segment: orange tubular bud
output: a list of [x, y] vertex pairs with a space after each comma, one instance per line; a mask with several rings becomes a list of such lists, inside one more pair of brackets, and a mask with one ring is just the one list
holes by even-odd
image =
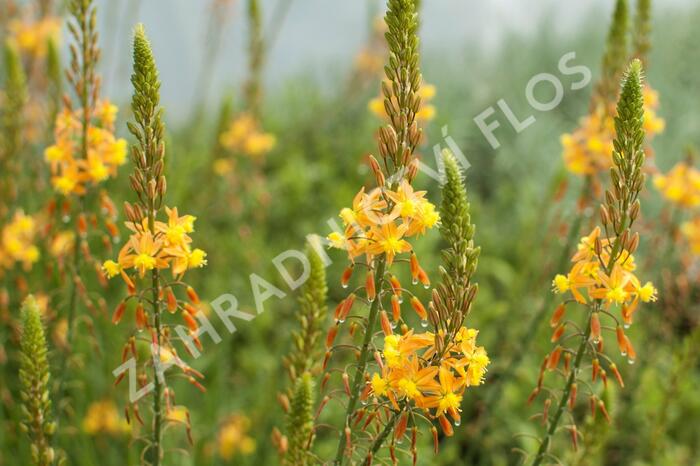
[[571, 389], [569, 399], [569, 409], [572, 410], [574, 409], [577, 395], [577, 384], [575, 383], [571, 385]]
[[387, 314], [386, 311], [382, 310], [380, 314], [380, 317], [381, 327], [383, 331], [386, 336], [392, 335], [393, 333], [389, 319]]
[[413, 296], [411, 299], [411, 305], [420, 318], [424, 321], [427, 320], [427, 312], [425, 308], [421, 302], [419, 301], [417, 297]]
[[325, 389], [329, 380], [330, 380], [330, 373], [325, 373], [320, 386], [321, 392], [325, 391]]
[[351, 391], [349, 381], [349, 377], [346, 371], [342, 375], [342, 380], [345, 391], [348, 396], [352, 395], [351, 394]]
[[560, 339], [563, 334], [565, 330], [566, 326], [565, 324], [560, 324], [555, 330], [552, 335], [551, 340], [552, 343], [556, 342]]
[[607, 389], [607, 374], [605, 370], [601, 368], [600, 373], [600, 377], [603, 382], [605, 388]]
[[546, 425], [548, 421], [549, 410], [551, 406], [551, 398], [547, 398], [544, 403], [543, 409], [542, 420], [543, 425]]
[[[331, 353], [328, 351], [326, 351], [323, 362], [322, 367], [325, 372], [326, 369], [331, 356]], [[327, 375], [329, 375], [328, 373]]]
[[550, 354], [547, 364], [547, 369], [551, 370], [555, 370], [557, 367], [559, 363], [562, 351], [562, 350], [561, 346], [557, 346]]
[[621, 353], [624, 357], [627, 353], [627, 346], [626, 337], [624, 333], [624, 331], [622, 327], [618, 325], [616, 329], [616, 334], [618, 346]]
[[321, 401], [315, 414], [315, 419], [318, 418], [322, 411], [328, 403], [331, 397], [325, 396]]
[[341, 315], [342, 315], [342, 311], [344, 307], [345, 303], [345, 300], [341, 300], [337, 305], [334, 311], [334, 316], [335, 320], [339, 320]]
[[434, 453], [437, 455], [439, 451], [439, 439], [438, 432], [435, 426], [432, 426], [431, 431], [433, 439], [434, 447]]
[[621, 313], [622, 315], [623, 321], [626, 326], [630, 326], [633, 322], [632, 316], [634, 311], [630, 311], [630, 309], [627, 305], [623, 305]]
[[578, 451], [578, 445], [577, 441], [578, 439], [578, 435], [577, 430], [575, 425], [574, 425], [569, 428], [570, 432], [574, 451]]
[[617, 364], [612, 363], [610, 366], [610, 369], [613, 373], [621, 388], [624, 388], [624, 382], [620, 373], [616, 365]]
[[420, 266], [417, 259], [415, 252], [411, 252], [410, 259], [410, 271], [412, 279], [412, 282], [414, 285], [418, 283], [418, 277]]
[[400, 320], [401, 316], [401, 312], [399, 300], [398, 296], [395, 294], [391, 296], [391, 301], [392, 317], [394, 321], [394, 322], [398, 322]]
[[527, 404], [530, 405], [536, 398], [540, 392], [541, 389], [538, 387], [536, 387], [531, 393], [528, 398], [527, 400]]
[[407, 429], [408, 419], [408, 413], [404, 412], [399, 419], [396, 426], [395, 431], [395, 440], [400, 441], [404, 435]]
[[147, 325], [147, 317], [143, 306], [140, 302], [136, 308], [135, 319], [137, 328], [141, 330], [145, 328]]
[[443, 415], [441, 415], [438, 419], [442, 429], [445, 436], [449, 437], [453, 436], [454, 433], [452, 425], [447, 418]]
[[337, 319], [341, 323], [345, 321], [351, 310], [355, 301], [356, 297], [355, 293], [351, 293], [346, 299], [341, 302], [342, 306], [339, 311]]
[[186, 292], [189, 299], [192, 303], [192, 304], [196, 305], [200, 303], [200, 300], [198, 295], [194, 289], [190, 286], [186, 287]]
[[349, 265], [344, 271], [341, 277], [341, 287], [346, 288], [352, 276], [354, 269], [354, 265]]
[[611, 424], [611, 419], [603, 401], [599, 399], [598, 403], [598, 407], [608, 423]]
[[105, 227], [107, 231], [112, 238], [115, 238], [119, 236], [119, 232], [118, 228], [115, 223], [110, 220], [106, 220], [105, 223]]
[[596, 398], [594, 395], [589, 397], [589, 405], [591, 412], [591, 417], [595, 420], [597, 404], [596, 402]]
[[190, 330], [194, 332], [198, 329], [198, 324], [196, 320], [191, 314], [187, 313], [182, 313], [182, 315], [183, 319]]
[[428, 288], [430, 285], [430, 280], [427, 274], [422, 267], [418, 267], [418, 279], [425, 288]]
[[601, 327], [599, 317], [599, 312], [593, 312], [590, 321], [591, 337], [594, 343], [598, 343], [601, 338]]
[[126, 304], [122, 301], [117, 307], [114, 312], [112, 318], [112, 323], [115, 324], [115, 325], [119, 323], [124, 313], [126, 308]]
[[86, 218], [84, 214], [80, 214], [77, 221], [77, 229], [80, 236], [83, 237], [87, 234], [87, 230], [88, 226]]
[[176, 312], [177, 308], [177, 299], [175, 295], [172, 290], [172, 289], [169, 288], [166, 295], [166, 300], [167, 310], [171, 313], [172, 313]]
[[329, 330], [326, 337], [326, 347], [329, 348], [332, 346], [337, 334], [338, 330], [338, 325], [333, 325]]
[[402, 292], [401, 287], [402, 289], [401, 284], [397, 277], [393, 275], [391, 275], [389, 279], [390, 284], [392, 289], [392, 291], [399, 299], [401, 296]]
[[559, 324], [565, 313], [566, 308], [564, 304], [560, 304], [555, 310], [550, 320], [550, 326], [553, 328], [557, 326]]
[[625, 337], [627, 352], [628, 362], [633, 363], [636, 359], [636, 352], [630, 340], [626, 335]]
[[373, 302], [376, 298], [376, 289], [375, 284], [374, 275], [370, 270], [367, 275], [365, 286], [368, 301]]
[[570, 353], [566, 352], [563, 356], [564, 356], [564, 371], [568, 373], [569, 369], [570, 369], [571, 357], [572, 357]]
[[600, 364], [598, 359], [594, 358], [592, 362], [592, 375], [591, 377], [593, 382], [595, 382], [599, 374], [600, 370]]

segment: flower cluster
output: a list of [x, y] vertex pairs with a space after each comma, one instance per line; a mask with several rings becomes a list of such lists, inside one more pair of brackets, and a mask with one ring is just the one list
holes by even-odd
[[425, 232], [439, 223], [440, 216], [432, 203], [425, 199], [426, 191], [415, 191], [408, 181], [403, 179], [395, 191], [384, 188], [375, 188], [367, 194], [363, 187], [355, 197], [351, 208], [342, 208], [340, 215], [345, 227], [345, 232], [333, 232], [328, 237], [332, 246], [347, 251], [351, 261], [364, 254], [369, 264], [375, 257], [385, 253], [388, 266], [392, 263], [396, 255], [411, 251], [412, 247], [406, 238]]
[[[628, 325], [632, 323], [632, 317], [640, 302], [656, 301], [657, 291], [651, 282], [647, 282], [643, 285], [634, 273], [636, 267], [634, 256], [628, 251], [623, 249], [614, 262], [611, 273], [607, 272], [605, 264], [609, 264], [611, 244], [608, 238], [601, 237], [601, 227], [596, 227], [589, 235], [582, 238], [578, 246], [578, 250], [572, 258], [573, 266], [567, 275], [557, 274], [553, 281], [554, 291], [558, 293], [570, 292], [574, 299], [579, 303], [586, 304], [593, 300], [602, 300], [606, 307], [614, 305], [621, 305], [623, 321]], [[598, 254], [595, 248], [600, 248]]]
[[56, 143], [45, 150], [45, 159], [50, 164], [52, 186], [63, 195], [75, 194], [80, 195], [85, 194], [87, 186], [96, 185], [108, 178], [116, 175], [117, 168], [126, 162], [127, 146], [125, 139], [116, 139], [113, 133], [117, 107], [107, 101], [101, 101], [96, 107], [90, 118], [90, 123], [87, 129], [87, 144], [86, 159], [79, 155], [84, 152], [82, 145], [83, 133], [82, 110], [72, 111], [66, 108], [57, 116], [55, 131]]
[[21, 211], [17, 211], [9, 222], [0, 232], [0, 272], [4, 269], [9, 269], [13, 267], [15, 263], [21, 262], [25, 269], [29, 269], [32, 265], [38, 261], [40, 254], [38, 247], [34, 243], [35, 236], [37, 232], [37, 223], [35, 219]]
[[660, 173], [654, 177], [654, 185], [668, 201], [681, 207], [690, 208], [696, 207], [700, 205], [700, 172], [691, 165], [685, 162], [680, 162], [673, 167], [666, 175]]
[[192, 240], [188, 233], [193, 233], [195, 217], [190, 215], [179, 216], [177, 207], [171, 209], [166, 207], [168, 218], [167, 222], [155, 221], [155, 234], [151, 234], [145, 218], [141, 223], [127, 222], [126, 225], [132, 233], [129, 239], [119, 252], [117, 261], [110, 260], [104, 261], [103, 268], [109, 279], [121, 274], [129, 287], [133, 289], [134, 283], [125, 271], [132, 269], [142, 279], [149, 270], [170, 268], [174, 277], [181, 278], [188, 269], [203, 267], [207, 263], [206, 252], [198, 248], [192, 249], [191, 244]]
[[9, 23], [9, 41], [21, 51], [35, 58], [41, 58], [46, 56], [50, 39], [57, 40], [61, 29], [61, 22], [59, 18], [47, 17], [35, 22], [19, 20], [14, 20]]
[[[597, 105], [591, 114], [582, 119], [578, 128], [572, 133], [563, 134], [561, 138], [563, 149], [563, 157], [567, 168], [571, 173], [579, 175], [592, 175], [609, 169], [612, 165], [613, 142], [615, 135], [614, 112], [609, 110], [605, 105]], [[655, 135], [664, 131], [665, 121], [656, 114], [659, 104], [658, 93], [647, 85], [644, 89], [644, 127], [648, 141]]]
[[[380, 364], [381, 373], [374, 373], [364, 395], [371, 394], [378, 398], [387, 398], [398, 411], [400, 402], [412, 403], [418, 408], [424, 410], [439, 419], [447, 413], [456, 423], [460, 422], [460, 407], [464, 391], [469, 387], [481, 385], [490, 360], [484, 348], [476, 345], [478, 331], [462, 326], [452, 344], [445, 353], [446, 357], [441, 357], [435, 346], [435, 336], [430, 333], [414, 334], [412, 330], [402, 335], [386, 334]], [[441, 424], [444, 428], [450, 425], [441, 419]], [[451, 429], [445, 428], [447, 434], [451, 433]]]
[[220, 457], [225, 460], [230, 461], [237, 455], [250, 456], [256, 449], [256, 442], [248, 433], [251, 423], [250, 419], [243, 415], [233, 414], [224, 420], [217, 435], [217, 450]]
[[90, 435], [96, 435], [100, 434], [111, 435], [119, 435], [131, 432], [131, 427], [127, 421], [120, 414], [115, 404], [110, 400], [102, 400], [91, 403], [82, 422], [82, 427], [83, 431]]
[[263, 132], [258, 121], [251, 114], [243, 113], [236, 118], [231, 122], [229, 127], [220, 137], [220, 141], [221, 145], [232, 152], [245, 154], [253, 159], [258, 159], [264, 156], [274, 148], [276, 143], [275, 135]]
[[[426, 84], [421, 84], [417, 94], [421, 103], [419, 110], [416, 112], [415, 117], [417, 121], [424, 122], [432, 120], [436, 114], [436, 108], [428, 103], [432, 100], [436, 93], [436, 89], [434, 85]], [[386, 111], [384, 95], [383, 94], [372, 99], [368, 104], [369, 110], [377, 116], [383, 119], [387, 119], [388, 115]], [[391, 85], [386, 80], [383, 85]]]

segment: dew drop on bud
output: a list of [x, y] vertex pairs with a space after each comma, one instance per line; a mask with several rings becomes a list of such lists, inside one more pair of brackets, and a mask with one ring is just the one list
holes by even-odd
[[428, 320], [421, 320], [420, 325], [424, 328], [428, 327]]

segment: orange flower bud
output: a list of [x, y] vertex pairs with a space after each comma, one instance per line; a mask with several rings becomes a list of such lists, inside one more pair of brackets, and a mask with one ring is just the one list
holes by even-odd
[[555, 310], [550, 320], [550, 326], [553, 328], [557, 326], [561, 320], [565, 313], [566, 308], [564, 304], [560, 304]]
[[628, 362], [633, 363], [636, 359], [636, 352], [630, 340], [626, 335], [625, 337], [627, 352]]
[[620, 387], [624, 388], [624, 382], [620, 373], [616, 365], [617, 364], [611, 363], [610, 368], [617, 380]]
[[185, 303], [183, 306], [184, 310], [188, 313], [192, 315], [196, 315], [198, 313], [198, 309], [188, 303]]
[[198, 324], [196, 319], [189, 313], [185, 312], [186, 313], [182, 313], [182, 315], [183, 319], [188, 327], [191, 331], [196, 331], [198, 328]]
[[442, 414], [439, 418], [439, 422], [443, 431], [444, 434], [448, 437], [449, 437], [453, 436], [454, 432], [451, 424], [447, 418], [443, 415]]
[[389, 319], [387, 314], [386, 311], [382, 310], [380, 314], [380, 319], [381, 327], [383, 331], [386, 336], [392, 335], [393, 333]]
[[412, 279], [413, 284], [417, 284], [418, 282], [418, 277], [420, 266], [417, 259], [415, 252], [411, 252], [410, 259], [410, 271]]
[[400, 441], [404, 435], [406, 431], [408, 422], [408, 413], [404, 412], [399, 419], [396, 426], [395, 431], [395, 440]]
[[200, 303], [200, 300], [197, 293], [196, 292], [191, 286], [186, 287], [186, 292], [189, 299], [192, 303], [196, 305]]
[[433, 439], [434, 447], [434, 453], [437, 455], [439, 451], [439, 441], [438, 432], [435, 426], [432, 426], [431, 431]]
[[365, 286], [368, 301], [373, 302], [376, 298], [376, 289], [375, 284], [374, 275], [370, 270], [367, 275]]
[[166, 295], [166, 303], [167, 309], [170, 313], [174, 313], [177, 309], [177, 299], [175, 295], [172, 290], [172, 289], [169, 288]]
[[399, 300], [398, 296], [395, 294], [391, 296], [391, 301], [392, 317], [395, 322], [399, 321], [401, 317], [401, 312]]
[[550, 354], [547, 364], [547, 369], [551, 370], [555, 370], [557, 367], [559, 363], [562, 351], [562, 350], [561, 346], [557, 346]]
[[342, 306], [339, 313], [337, 320], [342, 323], [346, 320], [352, 308], [356, 298], [356, 294], [352, 293], [346, 299], [341, 302]]
[[551, 338], [551, 342], [553, 343], [558, 341], [564, 333], [566, 326], [565, 324], [560, 324], [553, 333]]
[[393, 275], [391, 275], [389, 280], [392, 290], [392, 291], [396, 296], [400, 298], [402, 293], [401, 286], [401, 284], [397, 277]]
[[87, 230], [88, 226], [86, 218], [84, 214], [80, 214], [77, 220], [77, 230], [80, 236], [83, 237], [87, 234]]
[[329, 330], [326, 337], [326, 347], [329, 348], [332, 346], [337, 334], [338, 330], [338, 325], [333, 325]]
[[136, 308], [135, 319], [137, 328], [141, 330], [145, 328], [147, 325], [147, 317], [143, 306], [140, 302]]
[[411, 299], [411, 305], [420, 318], [424, 321], [427, 320], [427, 312], [425, 308], [421, 302], [419, 301], [417, 297], [413, 296]]
[[594, 358], [592, 362], [592, 381], [595, 382], [599, 374], [600, 368], [600, 364], [598, 358]]
[[342, 380], [345, 391], [348, 396], [351, 396], [351, 391], [349, 381], [349, 377], [347, 373], [348, 372], [343, 372], [342, 376]]
[[616, 334], [618, 346], [622, 355], [625, 356], [627, 353], [627, 346], [626, 337], [624, 333], [624, 331], [622, 327], [618, 325], [616, 329]]
[[598, 343], [600, 341], [601, 333], [601, 327], [599, 317], [599, 312], [592, 312], [590, 323], [591, 335], [594, 343]]
[[611, 424], [611, 419], [603, 401], [599, 399], [598, 403], [598, 407], [608, 423]]
[[114, 312], [112, 318], [112, 323], [115, 324], [115, 325], [119, 323], [124, 313], [126, 308], [126, 304], [122, 301], [117, 307]]
[[422, 267], [418, 267], [418, 279], [425, 288], [427, 288], [430, 286], [430, 282], [429, 278], [427, 274]]
[[354, 269], [354, 265], [349, 265], [344, 271], [341, 277], [341, 285], [344, 289], [345, 288], [347, 287], [350, 279], [351, 279]]
[[572, 410], [574, 409], [577, 395], [577, 384], [575, 383], [571, 385], [571, 387], [569, 399], [569, 409]]

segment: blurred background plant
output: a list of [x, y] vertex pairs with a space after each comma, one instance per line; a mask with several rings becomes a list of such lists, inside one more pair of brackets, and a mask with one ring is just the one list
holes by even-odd
[[[236, 116], [251, 109], [242, 89], [251, 73], [252, 2], [171, 3], [112, 0], [98, 3], [97, 27], [104, 52], [98, 70], [106, 76], [103, 94], [122, 108], [115, 123], [116, 137], [127, 138], [131, 28], [140, 19], [150, 28], [164, 83], [169, 203], [197, 216], [198, 244], [210, 254], [206, 272], [188, 277], [204, 303], [226, 292], [236, 295], [244, 311], [255, 312], [248, 276], [253, 272], [289, 292], [270, 259], [289, 248], [303, 250], [306, 234], [328, 234], [327, 220], [373, 177], [362, 157], [377, 147], [373, 136], [379, 120], [367, 107], [380, 92], [378, 81], [385, 58], [381, 2], [259, 1], [259, 21], [264, 53], [260, 85], [265, 91], [257, 109], [258, 133], [273, 135], [276, 142], [260, 163], [227, 151], [220, 140]], [[433, 168], [432, 144], [444, 143], [443, 126], [470, 162], [466, 175], [481, 253], [476, 279], [481, 287], [471, 320], [492, 361], [488, 382], [465, 398], [462, 428], [444, 442], [434, 463], [431, 438], [419, 437], [419, 458], [427, 464], [507, 465], [519, 461], [512, 447], [534, 450], [527, 435], [539, 433], [538, 425], [528, 420], [534, 409], [525, 404], [544, 354], [551, 349], [547, 324], [535, 329], [530, 344], [504, 384], [497, 381], [505, 366], [521, 348], [528, 323], [538, 310], [554, 311], [543, 303], [565, 246], [572, 211], [586, 180], [566, 175], [560, 135], [574, 132], [589, 110], [594, 83], [577, 92], [567, 92], [559, 107], [545, 114], [529, 108], [524, 90], [532, 75], [555, 72], [560, 57], [571, 50], [598, 78], [614, 1], [602, 0], [574, 6], [553, 2], [524, 6], [524, 2], [494, 2], [488, 5], [456, 2], [422, 2], [422, 68], [426, 81], [435, 86], [435, 117], [426, 124], [422, 160]], [[693, 147], [700, 147], [700, 113], [697, 108], [700, 9], [693, 1], [654, 2], [647, 75], [659, 96], [658, 115], [666, 121], [665, 130], [651, 141], [654, 155], [647, 187], [640, 220], [639, 273], [659, 286], [659, 301], [643, 309], [645, 324], [631, 328], [629, 337], [637, 343], [638, 365], [620, 368], [625, 379], [635, 378], [622, 393], [611, 388], [604, 399], [612, 421], [610, 426], [599, 417], [582, 425], [578, 453], [567, 447], [562, 463], [584, 465], [691, 465], [700, 462], [700, 402], [695, 389], [700, 382], [697, 354], [700, 241]], [[40, 214], [53, 196], [43, 151], [53, 143], [53, 125], [66, 87], [60, 70], [69, 58], [62, 1], [0, 1], [0, 34], [20, 63], [27, 97], [21, 108], [5, 103], [22, 101], [16, 72], [8, 64], [0, 66], [1, 162], [17, 166], [17, 197], [0, 217], [1, 253], [0, 346], [0, 465], [31, 464], [25, 435], [19, 435], [19, 304], [27, 292], [35, 292], [51, 348], [59, 348], [64, 334], [54, 296], [67, 292], [45, 277], [48, 264], [75, 242], [75, 228], [45, 244], [37, 240], [45, 224]], [[290, 332], [297, 327], [299, 306], [291, 296], [266, 302], [266, 311], [231, 336], [219, 321], [212, 319], [224, 341], [216, 346], [204, 339], [205, 352], [191, 366], [206, 376], [207, 394], [186, 383], [178, 384], [178, 404], [190, 406], [194, 446], [185, 454], [168, 456], [171, 465], [276, 464], [279, 453], [267, 445], [274, 427], [285, 426], [283, 411], [272, 408], [287, 384], [282, 358], [291, 352]], [[70, 367], [76, 395], [53, 440], [71, 464], [108, 466], [138, 463], [139, 449], [130, 446], [123, 412], [125, 393], [111, 377], [131, 329], [112, 326], [109, 313], [96, 312], [91, 328], [80, 323], [72, 351], [83, 356]], [[537, 123], [518, 134], [498, 112], [500, 149], [493, 150], [472, 119], [502, 97], [518, 116], [535, 115]], [[416, 244], [422, 265], [430, 275], [439, 270], [439, 235], [429, 235]], [[126, 167], [102, 185], [117, 205], [131, 197]], [[235, 160], [229, 172], [242, 180], [260, 179], [260, 190], [237, 187], [215, 173], [215, 159]], [[5, 245], [18, 237], [29, 259], [39, 254], [30, 270], [23, 260], [8, 263]], [[122, 286], [112, 285], [90, 296], [113, 308], [123, 296]], [[433, 204], [438, 201], [436, 182], [420, 174], [416, 187], [429, 190]], [[337, 283], [343, 272], [342, 260], [327, 268], [328, 282]], [[328, 293], [329, 310], [344, 298], [343, 290], [333, 286]], [[85, 273], [86, 290], [101, 290], [98, 275]], [[333, 437], [316, 445], [322, 452], [334, 449], [337, 442]], [[97, 240], [92, 254], [100, 258], [112, 257]], [[180, 448], [179, 436], [166, 436], [164, 448]], [[490, 401], [489, 379], [501, 387], [496, 401]], [[629, 23], [636, 22], [637, 1], [629, 0]], [[16, 141], [16, 122], [22, 122], [22, 137]], [[577, 78], [564, 76], [565, 90]], [[469, 422], [478, 415], [489, 423]]]

